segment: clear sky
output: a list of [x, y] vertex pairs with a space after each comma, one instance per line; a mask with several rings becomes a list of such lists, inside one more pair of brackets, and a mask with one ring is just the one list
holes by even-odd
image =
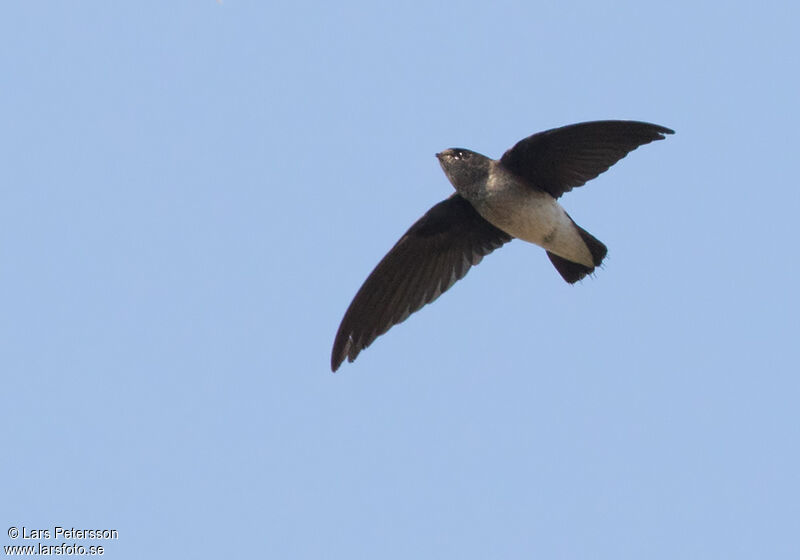
[[[0, 19], [0, 311], [2, 544], [105, 544], [107, 558], [459, 558], [618, 559], [800, 558], [800, 319], [798, 246], [799, 10], [797, 2], [458, 2], [438, 3], [194, 1], [48, 2], [5, 2]], [[539, 247], [516, 240], [488, 257], [435, 303], [395, 328], [334, 375], [328, 367], [334, 335], [349, 301], [373, 267], [414, 220], [453, 191], [433, 154], [454, 145], [497, 157], [518, 140], [539, 130], [592, 119], [641, 119], [676, 129], [675, 135], [635, 151], [602, 176], [561, 199], [574, 220], [610, 247], [604, 268], [574, 287], [564, 283]], [[117, 528], [118, 541], [10, 539], [11, 528]]]

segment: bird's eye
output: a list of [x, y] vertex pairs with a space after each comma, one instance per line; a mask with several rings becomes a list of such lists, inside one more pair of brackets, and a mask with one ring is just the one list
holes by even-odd
[[455, 153], [455, 159], [460, 160], [468, 160], [471, 155], [470, 153], [462, 150], [457, 150]]

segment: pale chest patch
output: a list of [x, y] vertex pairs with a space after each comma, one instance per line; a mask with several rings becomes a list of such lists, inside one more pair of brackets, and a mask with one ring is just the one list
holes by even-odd
[[572, 221], [557, 201], [548, 193], [534, 189], [518, 182], [510, 174], [493, 175], [486, 185], [486, 191], [480, 200], [473, 201], [473, 205], [480, 214], [492, 224], [513, 236], [543, 247], [547, 250], [571, 261], [580, 263], [590, 267], [594, 266], [591, 254]]

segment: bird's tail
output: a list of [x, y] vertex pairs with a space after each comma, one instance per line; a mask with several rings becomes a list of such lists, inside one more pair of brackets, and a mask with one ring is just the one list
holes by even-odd
[[607, 247], [601, 242], [589, 233], [576, 224], [573, 223], [592, 256], [594, 265], [591, 267], [565, 259], [547, 250], [547, 255], [558, 272], [568, 283], [575, 283], [594, 271], [595, 267], [601, 264], [607, 253]]

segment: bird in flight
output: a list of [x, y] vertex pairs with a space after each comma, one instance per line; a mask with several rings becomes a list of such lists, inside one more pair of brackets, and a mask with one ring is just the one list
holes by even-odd
[[378, 337], [447, 290], [485, 256], [515, 238], [541, 246], [562, 278], [572, 284], [591, 274], [607, 254], [606, 246], [575, 223], [557, 201], [561, 195], [598, 176], [639, 146], [663, 139], [674, 130], [644, 122], [610, 120], [579, 123], [537, 133], [518, 142], [498, 160], [462, 148], [451, 148], [435, 155], [456, 192], [430, 209], [406, 232], [370, 274], [353, 299], [342, 320], [333, 345], [331, 366], [334, 373], [345, 359], [351, 362]]

